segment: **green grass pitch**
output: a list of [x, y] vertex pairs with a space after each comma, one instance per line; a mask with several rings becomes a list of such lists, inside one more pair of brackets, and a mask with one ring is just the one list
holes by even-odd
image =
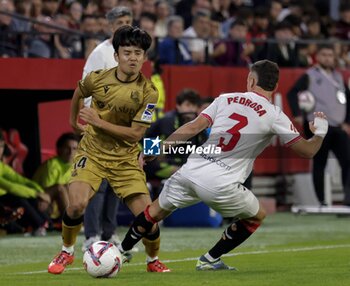
[[[76, 259], [73, 265], [67, 268], [66, 272], [60, 275], [52, 275], [47, 273], [47, 265], [60, 248], [60, 233], [50, 234], [46, 237], [32, 238], [17, 236], [5, 236], [0, 238], [0, 285], [8, 286], [33, 285], [37, 286], [46, 285], [68, 286], [109, 285], [174, 285], [178, 286], [187, 285], [224, 285], [285, 286], [296, 285], [301, 286], [324, 285], [335, 286], [339, 285], [350, 286], [350, 217], [340, 218], [333, 215], [320, 215], [298, 216], [286, 213], [279, 213], [268, 217], [265, 222], [252, 237], [234, 251], [222, 258], [227, 264], [237, 267], [240, 271], [199, 272], [195, 270], [196, 259], [210, 248], [221, 235], [223, 228], [162, 228], [161, 259], [172, 269], [172, 273], [147, 273], [145, 269], [145, 256], [142, 251], [135, 254], [131, 263], [123, 266], [122, 270], [115, 278], [105, 279], [94, 279], [85, 272], [82, 266], [82, 254], [80, 249], [83, 237], [79, 236], [76, 251]], [[119, 230], [121, 237], [126, 231], [126, 227]], [[140, 249], [144, 249], [140, 243]]]

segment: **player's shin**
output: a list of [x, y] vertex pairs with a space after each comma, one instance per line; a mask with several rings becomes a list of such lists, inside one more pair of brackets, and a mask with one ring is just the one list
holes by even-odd
[[135, 219], [132, 225], [129, 229], [124, 239], [121, 244], [121, 247], [123, 251], [128, 251], [132, 249], [142, 237], [151, 232], [153, 225], [157, 222], [151, 218], [148, 211], [148, 206], [145, 211], [139, 214]]
[[160, 226], [156, 225], [156, 230], [151, 233], [146, 234], [143, 238], [142, 241], [145, 247], [145, 249], [146, 253], [151, 260], [157, 259], [158, 257], [160, 245], [160, 232], [159, 227]]
[[255, 223], [244, 220], [239, 220], [231, 225], [225, 229], [221, 238], [211, 250], [205, 255], [207, 259], [211, 260], [216, 259], [229, 252], [238, 246], [243, 242], [250, 237], [250, 236], [260, 225], [259, 223]]
[[73, 247], [76, 241], [76, 238], [81, 228], [83, 220], [83, 216], [78, 217], [80, 218], [73, 219], [68, 216], [66, 212], [65, 212], [63, 216], [62, 223], [62, 238], [64, 246], [65, 247]]

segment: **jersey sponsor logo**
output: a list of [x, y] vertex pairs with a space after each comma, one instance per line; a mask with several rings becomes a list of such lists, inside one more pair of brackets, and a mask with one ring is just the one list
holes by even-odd
[[263, 109], [262, 105], [255, 102], [251, 100], [244, 97], [234, 96], [236, 97], [228, 97], [227, 99], [227, 103], [229, 104], [236, 103], [252, 108], [259, 116], [260, 117], [267, 113], [265, 109]]
[[147, 104], [145, 109], [141, 117], [142, 122], [143, 121], [150, 122], [152, 121], [152, 116], [156, 106], [156, 104], [150, 103], [148, 104]]
[[105, 84], [104, 89], [105, 95], [109, 90], [110, 89], [108, 85], [106, 85]]
[[231, 171], [231, 166], [228, 165], [222, 161], [218, 158], [215, 158], [211, 156], [207, 156], [209, 155], [202, 153], [204, 154], [200, 154], [200, 156], [206, 160], [219, 166], [220, 167], [225, 169], [229, 171], [230, 169]]

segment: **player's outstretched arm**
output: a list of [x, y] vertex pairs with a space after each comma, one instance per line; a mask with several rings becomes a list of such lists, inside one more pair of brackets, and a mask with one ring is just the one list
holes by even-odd
[[178, 141], [186, 141], [199, 133], [210, 126], [210, 124], [209, 120], [205, 117], [201, 115], [200, 114], [197, 118], [192, 121], [187, 123], [180, 127], [167, 138], [164, 142], [165, 147], [167, 150], [167, 143], [169, 143], [169, 145], [173, 145]]
[[144, 135], [147, 129], [147, 127], [138, 124], [133, 122], [131, 127], [122, 126], [111, 123], [100, 118], [96, 110], [92, 108], [86, 107], [81, 109], [79, 113], [80, 118], [89, 124], [95, 127], [99, 128], [103, 130], [107, 133], [111, 135], [120, 139], [125, 140], [131, 143], [135, 143], [140, 141]]
[[314, 112], [315, 117], [314, 121], [309, 123], [310, 130], [314, 133], [314, 136], [308, 140], [303, 139], [303, 138], [291, 146], [291, 149], [295, 151], [299, 156], [307, 158], [312, 158], [319, 150], [322, 144], [323, 140], [327, 133], [328, 129], [328, 122], [325, 115], [321, 112]]

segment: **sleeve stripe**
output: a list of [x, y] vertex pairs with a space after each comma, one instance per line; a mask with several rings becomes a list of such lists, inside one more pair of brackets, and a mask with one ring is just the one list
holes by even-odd
[[211, 117], [207, 114], [203, 113], [199, 114], [204, 117], [209, 121], [211, 127], [213, 125], [213, 121]]
[[134, 122], [141, 123], [147, 125], [151, 125], [151, 122], [147, 122], [139, 120], [131, 120]]
[[298, 135], [298, 136], [286, 143], [285, 144], [284, 146], [288, 147], [294, 144], [303, 138], [301, 137], [303, 136]]

